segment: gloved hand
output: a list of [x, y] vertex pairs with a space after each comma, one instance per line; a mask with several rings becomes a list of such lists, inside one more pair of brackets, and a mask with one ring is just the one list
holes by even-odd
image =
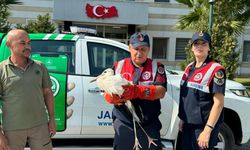
[[105, 92], [104, 95], [105, 100], [108, 102], [108, 103], [117, 105], [124, 102], [124, 100], [123, 100], [117, 95], [113, 94], [111, 95]]
[[142, 85], [126, 85], [122, 87], [125, 89], [123, 90], [125, 90], [121, 96], [121, 99], [126, 100], [130, 100], [138, 98], [138, 99], [147, 100], [155, 100], [156, 94], [156, 87], [153, 85], [146, 86]]

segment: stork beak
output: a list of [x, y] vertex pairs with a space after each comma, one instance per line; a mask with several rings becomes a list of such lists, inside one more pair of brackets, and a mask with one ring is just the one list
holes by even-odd
[[92, 80], [91, 79], [90, 83], [94, 82], [98, 79], [96, 78]]
[[91, 80], [90, 83], [95, 82], [99, 77], [100, 79], [101, 75], [98, 75], [95, 79]]

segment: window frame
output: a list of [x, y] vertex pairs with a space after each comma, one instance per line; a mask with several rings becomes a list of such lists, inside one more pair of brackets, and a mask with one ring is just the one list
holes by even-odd
[[[153, 43], [152, 48], [152, 58], [155, 59], [165, 59], [163, 60], [167, 59], [168, 52], [169, 42], [169, 37], [153, 37], [152, 39]], [[156, 49], [155, 45], [164, 45], [164, 44], [160, 44], [156, 43], [155, 39], [156, 41], [157, 39], [164, 40], [166, 40], [162, 42], [166, 44], [165, 45], [165, 47], [160, 47], [164, 49], [161, 51], [162, 53], [157, 55], [157, 58], [155, 53], [156, 51], [157, 50], [158, 52], [157, 47]], [[158, 57], [161, 56], [163, 57]]]
[[[242, 61], [243, 62], [250, 63], [250, 40], [244, 40], [243, 45]], [[247, 45], [249, 46], [246, 46]]]
[[[92, 42], [88, 41], [87, 44], [89, 63], [90, 70], [90, 74], [91, 76], [95, 76], [100, 74], [107, 68], [112, 68], [115, 62], [125, 58], [130, 57], [130, 52], [122, 48], [118, 47], [114, 45], [104, 44], [105, 43]], [[112, 61], [108, 63], [107, 64], [109, 57], [106, 56], [108, 55], [112, 56]], [[93, 49], [97, 47], [98, 45], [100, 49]], [[102, 54], [98, 53], [98, 51], [102, 51]], [[98, 56], [101, 56], [102, 58], [103, 59], [99, 59]], [[98, 64], [100, 62], [103, 64]], [[107, 48], [106, 50], [104, 49]], [[122, 53], [119, 53], [120, 52]]]
[[170, 0], [154, 0], [154, 2], [170, 2]]
[[[185, 60], [187, 58], [185, 49], [186, 47], [189, 43], [191, 39], [189, 38], [176, 38], [176, 40], [175, 45], [176, 43], [175, 48], [175, 60]], [[185, 47], [181, 48], [180, 46], [180, 43], [178, 43], [178, 40], [183, 40], [179, 42], [185, 43], [184, 42], [185, 39], [187, 43], [182, 45]], [[185, 58], [178, 58], [176, 57], [180, 57], [182, 56], [177, 56], [178, 52], [180, 54], [184, 54], [185, 56]], [[182, 51], [178, 50], [180, 49], [184, 50]]]

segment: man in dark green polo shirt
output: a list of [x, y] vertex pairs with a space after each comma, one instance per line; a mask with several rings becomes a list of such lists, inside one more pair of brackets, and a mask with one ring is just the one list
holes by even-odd
[[[52, 150], [51, 136], [55, 135], [56, 131], [55, 129], [54, 108], [54, 98], [51, 89], [52, 86], [48, 72], [45, 66], [41, 62], [34, 61], [29, 58], [31, 51], [30, 40], [26, 31], [18, 29], [15, 29], [8, 32], [6, 45], [11, 49], [11, 56], [6, 60], [0, 63], [0, 94], [3, 101], [2, 112], [3, 110], [3, 119], [2, 123], [3, 131], [0, 127], [0, 150], [19, 150], [24, 149], [27, 141], [29, 143], [31, 150]], [[49, 121], [47, 115], [46, 108], [49, 116]]]

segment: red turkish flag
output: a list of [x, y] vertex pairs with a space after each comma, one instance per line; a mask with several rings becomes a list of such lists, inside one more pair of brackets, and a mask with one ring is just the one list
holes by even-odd
[[118, 17], [118, 12], [115, 6], [108, 7], [102, 6], [104, 5], [99, 5], [93, 6], [87, 3], [86, 6], [86, 13], [88, 17], [93, 18], [105, 18]]

